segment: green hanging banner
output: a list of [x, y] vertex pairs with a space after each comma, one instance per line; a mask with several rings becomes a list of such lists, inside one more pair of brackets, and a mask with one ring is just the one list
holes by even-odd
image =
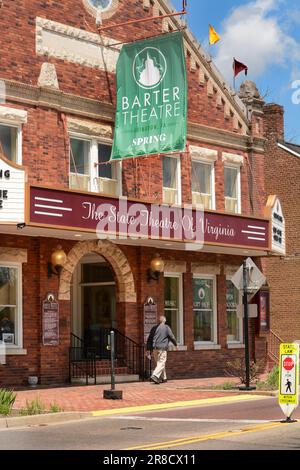
[[117, 65], [117, 103], [114, 142], [112, 151], [111, 160], [123, 159], [147, 155], [183, 151], [186, 145], [187, 123], [187, 90], [186, 67], [182, 32], [177, 32], [161, 36], [157, 38], [141, 41], [123, 46]]

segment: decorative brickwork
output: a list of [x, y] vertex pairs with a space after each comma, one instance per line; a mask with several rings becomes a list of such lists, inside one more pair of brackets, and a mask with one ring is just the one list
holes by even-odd
[[98, 241], [90, 241], [77, 243], [68, 254], [67, 262], [64, 267], [60, 277], [59, 294], [59, 300], [70, 300], [70, 288], [71, 280], [74, 270], [81, 258], [85, 255], [92, 253], [96, 253], [104, 257], [111, 265], [114, 270], [118, 283], [118, 293], [117, 302], [133, 303], [136, 302], [136, 292], [133, 277], [130, 266], [123, 252], [114, 244], [107, 240], [104, 241], [100, 240]]

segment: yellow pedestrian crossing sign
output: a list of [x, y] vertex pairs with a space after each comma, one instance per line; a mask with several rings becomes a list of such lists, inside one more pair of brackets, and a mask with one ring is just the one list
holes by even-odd
[[299, 403], [299, 344], [289, 343], [291, 344], [280, 344], [280, 361], [279, 365], [280, 369], [279, 384], [279, 403], [285, 415], [290, 418], [293, 412], [297, 407]]

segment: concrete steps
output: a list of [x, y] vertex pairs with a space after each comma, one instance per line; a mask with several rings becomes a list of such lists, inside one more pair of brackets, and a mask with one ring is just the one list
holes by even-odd
[[[111, 362], [108, 360], [96, 360], [96, 378], [97, 376], [96, 384], [111, 384]], [[116, 360], [115, 369], [115, 377], [116, 383], [122, 383], [139, 382], [139, 375], [135, 375], [130, 373], [127, 367], [120, 365]], [[82, 374], [79, 373], [80, 377], [73, 377], [71, 381], [72, 384], [86, 384], [86, 378], [84, 375], [85, 364], [83, 360], [83, 362], [74, 363], [76, 369], [76, 363], [78, 366], [78, 370], [82, 370]], [[90, 377], [88, 380], [88, 384], [94, 384], [94, 379]]]

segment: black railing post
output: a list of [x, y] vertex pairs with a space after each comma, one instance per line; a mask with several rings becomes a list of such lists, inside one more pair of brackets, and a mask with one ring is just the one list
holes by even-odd
[[108, 399], [119, 400], [123, 398], [123, 395], [122, 391], [116, 390], [115, 387], [115, 332], [111, 330], [110, 335], [110, 342], [111, 364], [111, 389], [109, 390], [104, 390], [103, 393], [103, 397], [104, 399]]

